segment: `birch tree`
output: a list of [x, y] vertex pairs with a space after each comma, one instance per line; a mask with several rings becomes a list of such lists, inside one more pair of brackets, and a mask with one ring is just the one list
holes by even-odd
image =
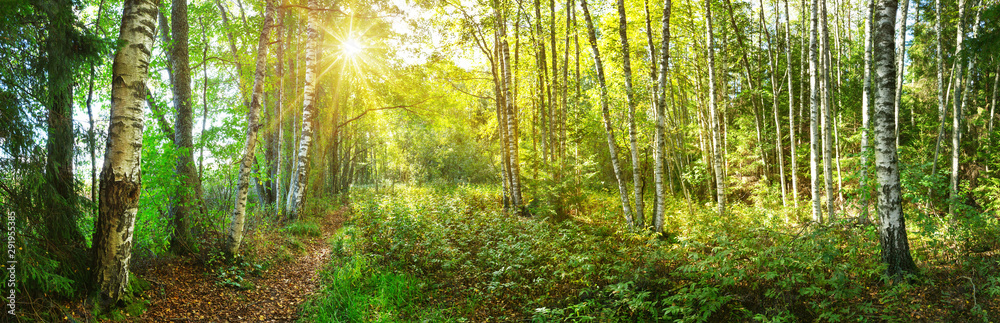
[[905, 70], [906, 41], [908, 9], [910, 0], [903, 0], [902, 5], [899, 9], [899, 15], [897, 16], [896, 29], [897, 34], [896, 47], [896, 56], [897, 76], [895, 88], [894, 112], [896, 117], [895, 120], [895, 130], [897, 134], [897, 140], [896, 145], [899, 146], [898, 135], [900, 132], [899, 120], [901, 119], [900, 111], [902, 88], [904, 82]]
[[965, 0], [958, 0], [958, 19], [955, 55], [956, 61], [954, 73], [954, 85], [952, 143], [950, 190], [949, 214], [955, 217], [956, 204], [958, 201], [958, 178], [960, 170], [959, 165], [961, 137], [962, 136], [961, 127], [963, 96], [963, 70], [964, 66], [963, 53], [964, 32]]
[[640, 172], [640, 163], [637, 144], [637, 132], [635, 120], [635, 108], [636, 104], [633, 93], [631, 62], [630, 61], [630, 48], [627, 35], [628, 29], [625, 9], [624, 0], [618, 0], [617, 5], [619, 20], [619, 33], [621, 41], [623, 60], [623, 65], [626, 97], [628, 109], [629, 138], [630, 142], [635, 205], [635, 225], [641, 229], [645, 226], [643, 194], [642, 183], [642, 175]]
[[[862, 189], [868, 186], [868, 164], [869, 146], [870, 116], [871, 80], [873, 49], [872, 35], [874, 23], [873, 14], [875, 9], [874, 2], [869, 2], [866, 10], [865, 23], [865, 34], [864, 38], [865, 46], [863, 69], [862, 112], [861, 147], [861, 164], [859, 171]], [[868, 190], [862, 190], [861, 205], [860, 222], [864, 223], [868, 223]]]
[[820, 153], [819, 149], [820, 141], [819, 122], [818, 117], [820, 106], [819, 72], [818, 27], [818, 16], [819, 0], [813, 0], [809, 47], [810, 99], [811, 97], [810, 110], [810, 173], [812, 208], [812, 220], [816, 222], [823, 222], [823, 216], [820, 201], [820, 183], [819, 179]]
[[874, 65], [876, 72], [875, 111], [875, 158], [878, 183], [878, 211], [880, 219], [880, 236], [882, 261], [887, 264], [887, 275], [897, 278], [905, 274], [916, 272], [916, 267], [910, 254], [902, 206], [901, 191], [894, 125], [894, 93], [896, 78], [895, 57], [893, 34], [897, 3], [895, 0], [878, 0], [876, 16], [877, 23], [874, 33], [875, 48]]
[[230, 224], [227, 232], [226, 247], [230, 256], [237, 255], [242, 240], [246, 215], [245, 211], [251, 176], [252, 167], [254, 160], [258, 131], [260, 127], [259, 116], [263, 99], [263, 84], [265, 80], [264, 76], [266, 69], [268, 50], [269, 38], [274, 10], [273, 0], [268, 0], [265, 7], [264, 18], [262, 29], [257, 46], [257, 55], [255, 63], [255, 70], [250, 109], [247, 116], [248, 120], [246, 135], [246, 140], [244, 144], [244, 153], [241, 159], [237, 181], [236, 198], [233, 211], [230, 216]]
[[711, 0], [705, 0], [706, 18], [706, 30], [708, 63], [709, 91], [708, 95], [709, 99], [709, 116], [712, 135], [713, 166], [716, 179], [717, 211], [719, 216], [725, 215], [725, 177], [723, 173], [722, 166], [724, 158], [722, 144], [720, 136], [721, 129], [716, 104], [714, 48], [714, 43], [712, 19]]
[[[787, 205], [787, 193], [785, 183], [785, 177], [784, 162], [782, 148], [782, 143], [781, 126], [778, 109], [778, 98], [781, 85], [778, 80], [776, 68], [777, 64], [774, 49], [775, 45], [771, 39], [770, 33], [766, 26], [766, 22], [763, 10], [764, 6], [763, 0], [760, 0], [761, 9], [760, 10], [761, 26], [765, 34], [768, 45], [768, 60], [772, 90], [772, 103], [776, 134], [775, 147], [779, 169], [779, 183], [781, 188], [782, 206]], [[778, 20], [779, 14], [775, 13], [776, 18], [775, 22], [776, 34], [778, 29]]]
[[[665, 143], [666, 113], [666, 101], [668, 82], [667, 78], [670, 48], [670, 17], [672, 4], [671, 0], [665, 0], [662, 18], [662, 36], [659, 60], [659, 73], [655, 73], [655, 65], [653, 72], [657, 75], [656, 102], [654, 108], [656, 112], [656, 148], [654, 172], [658, 172], [655, 176], [657, 188], [655, 212], [653, 216], [654, 228], [657, 232], [663, 232], [664, 226], [665, 202], [666, 198], [663, 185], [664, 175], [664, 161], [666, 157]], [[653, 58], [652, 43], [650, 53]]]
[[129, 267], [135, 220], [141, 188], [141, 154], [144, 117], [143, 109], [150, 55], [156, 26], [157, 2], [150, 0], [124, 0], [118, 48], [113, 62], [110, 117], [105, 155], [100, 180], [99, 213], [93, 238], [94, 267], [93, 274], [95, 285], [104, 299], [113, 302], [120, 300], [125, 293], [129, 278]]
[[786, 42], [785, 46], [786, 64], [788, 70], [787, 77], [788, 97], [789, 103], [788, 107], [789, 127], [790, 157], [790, 170], [791, 184], [790, 188], [794, 206], [798, 208], [797, 171], [797, 148], [795, 136], [796, 130], [794, 109], [795, 105], [794, 99], [796, 95], [793, 89], [792, 62], [791, 48], [792, 48], [790, 28], [791, 23], [790, 18], [791, 16], [788, 4], [789, 0], [785, 0], [785, 12], [788, 21], [785, 26]]
[[606, 86], [604, 70], [599, 51], [594, 26], [586, 0], [581, 0], [581, 6], [587, 26], [588, 39], [592, 49], [600, 88], [602, 115], [612, 166], [618, 185], [623, 211], [628, 225], [630, 229], [634, 229], [636, 225], [633, 218], [628, 195], [628, 191], [623, 178], [618, 158], [618, 150], [613, 129], [610, 118], [608, 91]]
[[293, 220], [297, 219], [304, 204], [305, 189], [309, 163], [310, 151], [313, 139], [314, 127], [313, 121], [317, 114], [315, 103], [315, 96], [317, 72], [317, 48], [319, 40], [319, 5], [317, 0], [308, 0], [308, 7], [307, 30], [308, 38], [305, 49], [306, 67], [303, 94], [303, 101], [301, 129], [293, 173], [291, 178], [285, 212], [289, 218]]

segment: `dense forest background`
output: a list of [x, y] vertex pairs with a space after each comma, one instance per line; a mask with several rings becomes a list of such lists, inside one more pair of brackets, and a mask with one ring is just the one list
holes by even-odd
[[185, 259], [199, 264], [219, 285], [241, 292], [256, 288], [243, 282], [267, 276], [267, 268], [310, 252], [300, 240], [313, 239], [330, 253], [317, 270], [320, 288], [295, 306], [295, 318], [306, 321], [579, 321], [996, 321], [1000, 312], [1000, 221], [1000, 132], [995, 128], [1000, 77], [1000, 3], [994, 0], [834, 1], [640, 0], [588, 1], [230, 0], [31, 0], [0, 3], [0, 199], [10, 278], [7, 320], [48, 321], [56, 318], [115, 319], [142, 315], [157, 287], [146, 270]]

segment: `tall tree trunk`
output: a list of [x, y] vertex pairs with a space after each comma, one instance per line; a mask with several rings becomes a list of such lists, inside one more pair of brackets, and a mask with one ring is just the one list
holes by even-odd
[[501, 63], [503, 76], [501, 84], [504, 93], [504, 97], [508, 98], [505, 102], [505, 107], [507, 119], [506, 123], [508, 140], [508, 154], [511, 177], [510, 181], [511, 187], [511, 201], [515, 210], [515, 214], [521, 215], [523, 212], [520, 176], [518, 124], [517, 113], [516, 97], [511, 95], [511, 88], [513, 83], [511, 67], [509, 45], [507, 39], [506, 23], [500, 27], [501, 35], [500, 43]]
[[[87, 136], [91, 167], [90, 173], [91, 185], [91, 193], [90, 197], [92, 201], [96, 202], [98, 198], [98, 190], [96, 158], [96, 143], [94, 129], [94, 121], [92, 104], [95, 73], [93, 61], [89, 64], [88, 91], [86, 102], [86, 106], [88, 117], [88, 126]], [[95, 24], [103, 36], [104, 31], [100, 26], [102, 16], [104, 8], [103, 0], [98, 7], [97, 17], [95, 19]], [[97, 216], [97, 207], [91, 207], [89, 211], [96, 219]]]
[[897, 135], [897, 139], [896, 146], [899, 146], [899, 139], [900, 129], [899, 125], [901, 117], [900, 111], [902, 88], [904, 81], [907, 24], [908, 8], [910, 0], [903, 0], [897, 18], [895, 31], [897, 32], [896, 49], [896, 59], [897, 73], [896, 78], [894, 107], [895, 119], [895, 131]]
[[202, 39], [204, 44], [202, 54], [202, 68], [203, 74], [202, 101], [203, 111], [201, 129], [201, 133], [199, 153], [199, 164], [198, 168], [199, 172], [199, 178], [203, 178], [204, 172], [204, 151], [207, 139], [206, 133], [208, 113], [207, 85], [208, 81], [207, 73], [208, 65], [208, 57], [207, 55], [208, 47], [207, 32], [203, 20], [199, 16], [199, 23], [202, 28]]
[[285, 125], [284, 117], [285, 101], [285, 87], [284, 54], [285, 49], [284, 28], [285, 10], [279, 8], [275, 18], [276, 50], [275, 73], [277, 84], [276, 83], [277, 96], [275, 104], [274, 113], [275, 130], [276, 136], [274, 145], [275, 155], [274, 159], [273, 189], [274, 194], [272, 203], [275, 204], [276, 212], [280, 213], [281, 207], [282, 184], [283, 168], [283, 160], [285, 156], [283, 149]]
[[84, 239], [76, 224], [77, 211], [77, 195], [73, 169], [75, 141], [74, 137], [73, 120], [74, 54], [73, 49], [74, 27], [75, 17], [73, 13], [73, 5], [70, 1], [58, 0], [53, 3], [51, 7], [39, 8], [46, 13], [49, 23], [46, 44], [46, 68], [48, 93], [46, 105], [48, 109], [46, 148], [46, 165], [45, 178], [55, 193], [49, 196], [46, 202], [51, 209], [45, 214], [48, 241], [57, 246], [72, 245], [76, 248], [82, 248]]
[[868, 212], [868, 198], [871, 191], [867, 189], [869, 184], [868, 174], [869, 136], [869, 132], [871, 128], [870, 121], [870, 98], [872, 97], [871, 90], [871, 78], [873, 50], [873, 40], [872, 36], [874, 23], [873, 14], [875, 9], [874, 2], [869, 2], [866, 10], [865, 23], [865, 35], [864, 39], [865, 43], [862, 102], [861, 157], [861, 165], [859, 171], [862, 191], [861, 196], [861, 209], [859, 221], [864, 224], [869, 223]]
[[790, 28], [791, 23], [790, 18], [791, 17], [788, 4], [789, 0], [785, 0], [785, 11], [787, 19], [785, 31], [786, 35], [786, 44], [785, 48], [787, 72], [787, 81], [789, 105], [788, 106], [789, 128], [790, 158], [790, 163], [791, 191], [794, 207], [798, 209], [797, 168], [796, 141], [795, 136], [796, 130], [794, 109], [795, 105], [794, 99], [796, 95], [793, 88], [792, 65], [792, 55], [791, 50], [792, 48]]
[[244, 144], [244, 154], [241, 159], [236, 191], [236, 199], [234, 203], [234, 208], [231, 214], [226, 243], [227, 253], [231, 256], [237, 255], [242, 241], [246, 215], [245, 211], [247, 196], [251, 179], [250, 175], [254, 159], [257, 140], [257, 135], [260, 125], [258, 120], [263, 98], [263, 90], [268, 52], [269, 37], [274, 11], [273, 0], [267, 0], [265, 6], [264, 19], [257, 47], [257, 53], [251, 103], [247, 116], [248, 120], [246, 140]]
[[878, 210], [880, 221], [880, 240], [882, 248], [881, 254], [883, 262], [887, 264], [887, 275], [898, 279], [904, 274], [916, 272], [916, 267], [910, 254], [900, 191], [900, 181], [893, 120], [895, 77], [893, 38], [893, 23], [897, 9], [895, 0], [879, 0], [877, 6], [877, 27], [874, 31], [875, 45], [874, 63], [876, 71], [875, 114], [875, 158], [879, 189]]
[[[781, 86], [779, 82], [776, 69], [777, 63], [774, 51], [775, 44], [772, 42], [770, 34], [767, 28], [763, 10], [764, 6], [763, 0], [760, 0], [761, 8], [760, 12], [761, 22], [761, 26], [765, 33], [768, 45], [769, 66], [772, 90], [772, 103], [776, 134], [775, 143], [775, 148], [778, 161], [779, 171], [779, 183], [781, 188], [782, 198], [782, 206], [787, 206], [787, 193], [785, 183], [785, 175], [782, 143], [781, 126], [778, 109], [779, 93]], [[775, 14], [775, 22], [776, 34], [779, 27], [778, 22], [780, 15], [777, 11]]]
[[640, 172], [640, 162], [638, 154], [637, 133], [635, 121], [635, 108], [636, 104], [633, 93], [631, 62], [630, 61], [630, 47], [628, 41], [628, 28], [624, 0], [617, 0], [617, 6], [619, 17], [619, 35], [621, 40], [623, 60], [623, 66], [625, 82], [626, 97], [628, 108], [629, 138], [630, 142], [635, 205], [635, 214], [634, 219], [636, 227], [641, 228], [645, 228], [644, 206], [643, 199], [642, 176]]
[[200, 181], [193, 161], [193, 112], [191, 100], [191, 80], [189, 64], [187, 2], [183, 0], [172, 1], [171, 20], [171, 29], [172, 41], [169, 53], [173, 71], [172, 85], [174, 105], [176, 110], [174, 130], [174, 143], [178, 154], [177, 163], [175, 169], [176, 175], [182, 183], [175, 194], [170, 210], [174, 231], [170, 241], [171, 251], [177, 254], [186, 254], [197, 249], [190, 231], [190, 221], [199, 217], [198, 201], [202, 199], [197, 194]]
[[294, 173], [291, 180], [285, 212], [291, 220], [297, 219], [304, 205], [304, 198], [307, 180], [310, 152], [313, 140], [314, 126], [313, 122], [318, 113], [315, 103], [315, 98], [317, 71], [317, 48], [320, 37], [318, 29], [320, 21], [320, 8], [317, 0], [308, 0], [308, 26], [307, 30], [308, 38], [305, 51], [306, 61], [306, 67], [303, 94], [303, 101], [301, 133], [298, 144]]
[[963, 48], [964, 36], [965, 0], [958, 0], [959, 9], [958, 13], [957, 36], [955, 55], [956, 64], [954, 84], [955, 88], [954, 95], [952, 145], [949, 213], [954, 217], [956, 214], [956, 205], [959, 201], [958, 193], [959, 173], [960, 172], [959, 161], [961, 149], [961, 127], [963, 95], [963, 78], [964, 58]]
[[820, 196], [819, 167], [820, 167], [820, 131], [819, 127], [820, 93], [820, 66], [818, 41], [819, 35], [818, 29], [819, 1], [813, 0], [810, 34], [809, 53], [810, 95], [811, 99], [810, 110], [810, 173], [812, 208], [812, 220], [815, 222], [823, 222], [823, 215], [821, 207]]
[[830, 59], [829, 30], [827, 20], [827, 14], [826, 1], [820, 1], [820, 16], [822, 20], [820, 23], [821, 33], [821, 43], [820, 54], [821, 66], [820, 93], [822, 100], [821, 104], [822, 108], [822, 121], [823, 167], [825, 188], [825, 192], [827, 200], [827, 218], [831, 221], [835, 219], [835, 200], [833, 192], [833, 175], [832, 171], [833, 117], [831, 109], [829, 89], [830, 69]]
[[[670, 49], [669, 45], [670, 37], [670, 18], [672, 4], [671, 0], [665, 0], [661, 22], [662, 30], [661, 50], [659, 64], [659, 73], [656, 72], [656, 64], [652, 62], [652, 75], [656, 80], [656, 103], [654, 107], [656, 120], [656, 147], [654, 175], [656, 182], [656, 198], [655, 207], [656, 211], [653, 216], [654, 228], [656, 232], [663, 232], [665, 213], [665, 202], [666, 198], [663, 185], [664, 175], [664, 162], [666, 158], [665, 141], [666, 114], [667, 78]], [[648, 3], [646, 7], [647, 29], [649, 35], [650, 54], [651, 60], [655, 60], [655, 52], [653, 48], [651, 27], [649, 22]], [[680, 184], [684, 185], [682, 179]]]
[[604, 69], [598, 48], [595, 30], [587, 4], [587, 0], [582, 0], [581, 5], [587, 27], [588, 39], [594, 54], [595, 66], [597, 70], [601, 96], [602, 115], [613, 171], [617, 181], [624, 214], [629, 228], [636, 229], [636, 224], [634, 220], [630, 206], [627, 187], [622, 176], [618, 158], [618, 150], [613, 129], [610, 118], [608, 92], [605, 81]]
[[156, 24], [157, 2], [149, 0], [126, 0], [123, 4], [123, 13], [120, 31], [119, 44], [112, 68], [112, 79], [110, 119], [103, 169], [101, 173], [101, 186], [99, 204], [99, 214], [93, 238], [93, 277], [102, 297], [111, 302], [116, 302], [124, 296], [128, 282], [133, 233], [141, 186], [141, 155], [143, 123], [143, 109], [149, 61]]
[[705, 0], [706, 18], [707, 29], [706, 31], [707, 43], [706, 47], [708, 58], [708, 65], [709, 89], [708, 93], [709, 101], [709, 118], [712, 136], [713, 164], [716, 179], [717, 201], [717, 211], [719, 216], [725, 216], [726, 181], [722, 167], [724, 159], [720, 134], [721, 130], [716, 105], [715, 74], [714, 42], [711, 4], [711, 0]]

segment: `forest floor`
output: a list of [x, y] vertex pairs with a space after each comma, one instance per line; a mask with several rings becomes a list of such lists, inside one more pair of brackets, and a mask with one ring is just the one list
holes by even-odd
[[[298, 319], [301, 305], [319, 286], [318, 273], [330, 260], [330, 246], [326, 241], [343, 223], [347, 208], [327, 212], [321, 217], [317, 216], [321, 232], [314, 236], [301, 237], [302, 250], [289, 259], [275, 261], [267, 268], [256, 274], [244, 274], [246, 282], [241, 284], [245, 288], [236, 288], [226, 284], [220, 273], [229, 266], [224, 264], [212, 264], [193, 257], [176, 257], [159, 264], [136, 266], [135, 275], [151, 284], [144, 297], [149, 301], [148, 309], [138, 317], [125, 316], [125, 321], [154, 322], [292, 322]], [[255, 238], [273, 241], [282, 241], [281, 232], [274, 231]], [[79, 306], [75, 314], [84, 319], [91, 314]], [[258, 254], [275, 253], [272, 242], [270, 250], [257, 250]]]

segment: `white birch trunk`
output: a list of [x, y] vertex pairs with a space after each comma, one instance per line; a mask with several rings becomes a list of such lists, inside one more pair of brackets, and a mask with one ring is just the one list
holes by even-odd
[[709, 115], [712, 134], [713, 158], [713, 166], [716, 177], [717, 199], [717, 211], [719, 216], [724, 216], [725, 212], [725, 195], [726, 189], [725, 182], [726, 180], [722, 168], [724, 157], [721, 145], [719, 117], [717, 112], [716, 101], [714, 59], [714, 42], [712, 22], [711, 0], [705, 0], [706, 12], [706, 20], [707, 28], [706, 32], [707, 42], [708, 66], [709, 86]]
[[317, 113], [315, 105], [315, 92], [317, 72], [317, 48], [319, 40], [319, 33], [320, 13], [318, 0], [308, 0], [308, 26], [307, 30], [308, 38], [305, 51], [306, 61], [306, 68], [303, 95], [303, 102], [301, 135], [298, 143], [295, 170], [291, 180], [286, 207], [286, 214], [293, 220], [297, 219], [304, 204], [304, 199], [310, 153], [314, 130], [313, 121]]
[[[763, 9], [764, 5], [763, 0], [760, 0], [761, 9], [760, 13], [762, 29], [765, 31], [765, 35], [768, 43], [768, 59], [772, 90], [772, 104], [776, 135], [775, 144], [775, 148], [777, 156], [779, 169], [779, 183], [781, 188], [782, 206], [787, 206], [787, 195], [782, 144], [781, 125], [778, 110], [779, 105], [778, 100], [781, 84], [779, 83], [776, 69], [777, 63], [774, 51], [775, 44], [772, 42], [770, 34], [766, 27], [766, 20], [764, 16]], [[778, 23], [780, 14], [775, 12], [775, 22], [776, 34], [780, 28]]]
[[635, 109], [636, 103], [633, 96], [632, 75], [630, 56], [630, 47], [628, 42], [627, 29], [627, 21], [625, 9], [624, 0], [617, 0], [617, 8], [619, 16], [619, 35], [621, 40], [626, 96], [628, 108], [629, 138], [630, 142], [631, 154], [635, 211], [634, 221], [636, 227], [641, 229], [645, 227], [644, 207], [642, 183], [642, 176], [640, 172], [640, 162], [638, 153], [637, 134], [635, 119]]
[[794, 208], [798, 208], [797, 171], [796, 141], [795, 139], [796, 129], [794, 109], [795, 105], [794, 99], [795, 95], [793, 84], [792, 70], [791, 39], [790, 27], [791, 23], [790, 18], [790, 12], [788, 4], [789, 0], [785, 0], [785, 12], [788, 20], [785, 27], [786, 39], [785, 53], [786, 55], [786, 65], [788, 69], [787, 77], [788, 97], [789, 136], [790, 148], [790, 170], [791, 184], [790, 189], [792, 196]]
[[134, 227], [141, 187], [141, 153], [144, 118], [143, 110], [150, 55], [154, 36], [158, 9], [155, 1], [145, 0], [125, 0], [123, 6], [123, 12], [119, 40], [120, 45], [113, 61], [110, 118], [100, 189], [99, 214], [93, 238], [94, 268], [93, 273], [94, 281], [103, 298], [115, 302], [125, 295], [129, 277], [129, 268]]
[[229, 255], [234, 257], [238, 252], [243, 238], [246, 215], [245, 211], [251, 176], [252, 166], [254, 159], [259, 127], [259, 117], [263, 96], [263, 87], [268, 51], [269, 37], [274, 9], [273, 0], [268, 0], [265, 7], [264, 18], [262, 29], [257, 46], [257, 53], [251, 103], [248, 113], [248, 122], [244, 150], [244, 154], [241, 159], [237, 182], [236, 197], [233, 210], [230, 216], [230, 221], [227, 233], [226, 247]]
[[811, 96], [810, 111], [810, 162], [812, 214], [812, 220], [815, 222], [823, 222], [823, 215], [820, 200], [820, 186], [819, 177], [820, 155], [820, 147], [819, 111], [820, 107], [819, 68], [818, 28], [819, 0], [813, 0], [809, 47], [810, 98]]
[[830, 106], [830, 66], [829, 28], [828, 27], [826, 1], [822, 1], [820, 6], [822, 21], [820, 22], [821, 34], [821, 69], [820, 92], [822, 100], [822, 122], [823, 166], [825, 194], [827, 201], [827, 220], [831, 221], [835, 219], [835, 202], [833, 191], [832, 154], [833, 135], [833, 115]]
[[894, 104], [895, 72], [893, 42], [893, 23], [896, 12], [896, 0], [880, 0], [877, 6], [877, 27], [874, 34], [875, 42], [875, 54], [874, 63], [876, 71], [875, 114], [875, 158], [878, 183], [878, 211], [880, 219], [880, 240], [882, 248], [881, 254], [883, 262], [887, 264], [887, 275], [898, 279], [903, 274], [915, 272], [916, 267], [910, 255], [904, 216], [902, 211], [897, 149], [895, 144], [894, 119]]
[[862, 102], [861, 157], [860, 176], [860, 184], [862, 188], [860, 222], [865, 223], [869, 223], [868, 214], [868, 197], [869, 191], [866, 189], [868, 184], [868, 168], [869, 142], [870, 120], [871, 76], [871, 66], [873, 53], [872, 42], [872, 36], [874, 21], [873, 16], [874, 6], [874, 2], [869, 2], [866, 10], [865, 23], [865, 34], [864, 38], [865, 44]]
[[616, 177], [622, 204], [623, 211], [629, 228], [635, 230], [635, 224], [630, 206], [627, 188], [622, 175], [618, 157], [618, 150], [613, 129], [610, 118], [608, 92], [606, 86], [603, 64], [601, 60], [594, 27], [589, 10], [587, 6], [587, 0], [582, 0], [581, 5], [588, 30], [588, 39], [594, 54], [595, 65], [599, 82], [601, 95], [602, 116], [613, 170]]
[[960, 145], [961, 141], [961, 128], [963, 93], [963, 72], [964, 64], [962, 64], [963, 60], [964, 25], [965, 9], [965, 0], [959, 0], [958, 7], [959, 5], [957, 32], [957, 39], [955, 55], [957, 62], [956, 66], [954, 84], [955, 88], [954, 95], [952, 146], [951, 167], [949, 214], [955, 217], [956, 205], [958, 202], [958, 178], [960, 170], [959, 160], [961, 149]]
[[896, 45], [896, 59], [897, 73], [896, 78], [894, 107], [895, 121], [895, 132], [897, 133], [896, 146], [899, 146], [899, 139], [900, 128], [899, 124], [901, 118], [900, 111], [902, 88], [904, 81], [905, 60], [906, 46], [905, 44], [906, 40], [907, 20], [908, 14], [909, 0], [903, 0], [902, 5], [899, 9], [899, 15], [897, 16], [896, 27], [897, 36]]
[[[663, 162], [666, 157], [665, 145], [666, 109], [666, 103], [668, 80], [667, 76], [669, 64], [670, 19], [672, 3], [671, 0], [665, 0], [662, 18], [662, 36], [658, 78], [657, 79], [657, 101], [655, 106], [656, 112], [656, 124], [657, 138], [656, 149], [657, 153], [656, 160], [656, 170], [660, 172], [656, 177], [657, 183], [656, 214], [654, 214], [654, 229], [658, 232], [663, 232], [664, 227], [665, 209], [665, 194], [663, 186]], [[684, 185], [683, 179], [680, 179], [682, 186]]]

